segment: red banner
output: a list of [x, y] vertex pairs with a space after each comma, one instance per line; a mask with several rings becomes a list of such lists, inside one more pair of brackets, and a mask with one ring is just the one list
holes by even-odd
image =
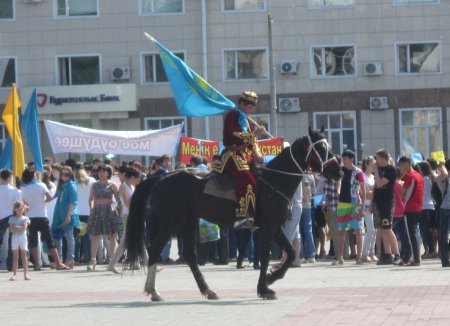
[[[180, 137], [180, 163], [187, 164], [189, 163], [192, 156], [197, 155], [203, 156], [207, 158], [208, 162], [211, 162], [213, 156], [219, 153], [220, 143], [215, 141], [210, 141], [187, 137]], [[282, 152], [284, 141], [284, 137], [279, 137], [281, 138], [267, 139], [258, 141], [260, 149], [262, 155], [266, 156], [267, 155], [275, 156]]]
[[283, 136], [278, 138], [268, 139], [263, 140], [259, 140], [258, 143], [260, 150], [260, 151], [263, 156], [270, 155], [276, 156], [276, 155], [280, 154], [284, 147], [284, 140]]
[[180, 137], [180, 163], [188, 164], [193, 155], [198, 155], [203, 156], [207, 158], [208, 162], [212, 162], [212, 157], [219, 152], [219, 142], [198, 139], [186, 137]]

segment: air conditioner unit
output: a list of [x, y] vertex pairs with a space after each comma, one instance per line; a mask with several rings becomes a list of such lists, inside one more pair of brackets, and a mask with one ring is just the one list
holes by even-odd
[[130, 68], [129, 66], [120, 66], [118, 67], [113, 67], [111, 70], [111, 78], [113, 81], [130, 80], [131, 75]]
[[278, 108], [280, 113], [289, 113], [300, 112], [300, 101], [298, 97], [295, 97], [291, 98], [280, 98], [279, 101], [279, 106]]
[[288, 74], [297, 74], [298, 62], [294, 60], [284, 60], [286, 61], [282, 61], [280, 67], [281, 74], [285, 75]]
[[24, 3], [38, 3], [42, 2], [42, 0], [24, 0]]
[[380, 62], [372, 62], [364, 65], [364, 72], [366, 76], [372, 76], [381, 75], [383, 74], [382, 63]]
[[387, 109], [389, 108], [388, 101], [387, 97], [370, 97], [369, 102], [370, 100], [370, 104], [369, 108], [372, 110], [378, 110]]

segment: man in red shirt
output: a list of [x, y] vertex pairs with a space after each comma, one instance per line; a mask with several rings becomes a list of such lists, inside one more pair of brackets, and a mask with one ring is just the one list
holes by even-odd
[[[420, 249], [416, 237], [416, 231], [423, 204], [423, 188], [424, 188], [422, 176], [412, 168], [411, 159], [404, 156], [399, 159], [399, 164], [400, 168], [405, 175], [402, 193], [405, 199], [405, 224], [406, 226], [405, 239], [401, 239], [401, 253], [402, 261], [399, 265], [410, 266], [416, 266], [420, 265]], [[414, 262], [410, 262], [412, 253], [414, 257]]]
[[236, 215], [237, 220], [235, 224], [236, 229], [243, 227], [253, 229], [254, 225], [256, 193], [256, 182], [253, 176], [246, 158], [251, 155], [256, 162], [260, 163], [263, 159], [260, 153], [256, 139], [257, 135], [265, 131], [264, 127], [254, 130], [249, 122], [247, 115], [251, 113], [256, 107], [258, 97], [256, 93], [252, 91], [244, 91], [238, 101], [238, 107], [227, 113], [224, 120], [223, 139], [223, 144], [225, 148], [218, 163], [214, 165], [214, 170], [220, 173], [224, 172], [232, 176], [235, 182], [235, 190], [237, 202]]

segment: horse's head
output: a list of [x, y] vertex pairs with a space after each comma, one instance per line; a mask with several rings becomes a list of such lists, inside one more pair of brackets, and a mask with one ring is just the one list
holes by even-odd
[[307, 135], [308, 142], [305, 160], [307, 170], [315, 172], [321, 172], [326, 178], [333, 179], [338, 179], [342, 173], [339, 162], [335, 156], [334, 156], [330, 146], [327, 141], [324, 133], [324, 129], [323, 125], [320, 131], [314, 131], [309, 127], [308, 137]]

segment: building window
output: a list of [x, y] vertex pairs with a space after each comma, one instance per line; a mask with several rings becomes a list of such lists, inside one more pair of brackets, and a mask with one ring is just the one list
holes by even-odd
[[334, 7], [345, 7], [354, 6], [355, 4], [355, 0], [309, 0], [309, 7], [312, 8], [316, 9]]
[[226, 73], [225, 80], [259, 79], [266, 79], [268, 74], [267, 73], [268, 68], [267, 67], [266, 49], [251, 49], [247, 50], [224, 50], [224, 60], [226, 67]]
[[408, 155], [411, 153], [421, 153], [425, 158], [429, 157], [431, 152], [437, 151], [443, 149], [442, 135], [441, 112], [441, 108], [424, 108], [420, 109], [400, 109], [400, 140], [401, 154]]
[[184, 0], [140, 0], [140, 14], [178, 14], [184, 12]]
[[59, 17], [86, 16], [98, 16], [98, 0], [56, 0], [56, 6], [57, 4], [56, 12], [56, 16]]
[[331, 77], [356, 76], [356, 63], [355, 46], [344, 46], [322, 47], [313, 47], [312, 49], [312, 61], [315, 65], [311, 65], [312, 72], [310, 73], [314, 77]]
[[[184, 125], [181, 132], [181, 135], [185, 136], [186, 134], [187, 122], [187, 118], [185, 117], [156, 117], [152, 118], [148, 117], [144, 119], [145, 129], [148, 130], [158, 130], [164, 128], [170, 127], [176, 125], [180, 125], [178, 124], [184, 123]], [[157, 157], [146, 157], [146, 166], [150, 166], [151, 161], [155, 159]]]
[[334, 112], [314, 113], [314, 129], [320, 129], [323, 125], [329, 143], [332, 148], [334, 153], [341, 154], [346, 149], [353, 149], [357, 155], [356, 140], [356, 115], [354, 111], [347, 111], [343, 112]]
[[13, 19], [14, 17], [14, 1], [12, 0], [0, 0], [0, 19]]
[[100, 84], [100, 58], [97, 54], [92, 56], [81, 56], [59, 57], [57, 58], [58, 70], [58, 85], [77, 85]]
[[433, 4], [438, 4], [439, 2], [439, 0], [394, 0], [394, 5], [416, 5]]
[[13, 83], [16, 83], [16, 60], [13, 58], [0, 58], [0, 80], [1, 82], [0, 87], [11, 87]]
[[[256, 121], [258, 125], [263, 126], [264, 126], [267, 131], [270, 131], [270, 114], [250, 114], [251, 118]], [[267, 139], [270, 137], [265, 133], [262, 134], [258, 136], [258, 139]]]
[[[143, 84], [148, 83], [156, 83], [167, 82], [168, 79], [163, 66], [160, 55], [156, 53], [144, 53], [141, 58], [142, 58], [143, 79], [142, 82]], [[174, 52], [174, 55], [178, 57], [184, 61], [185, 56], [183, 52]]]
[[397, 72], [401, 74], [430, 73], [437, 73], [441, 72], [441, 61], [440, 46], [439, 42], [429, 42], [425, 43], [397, 44], [396, 48], [397, 56]]
[[238, 11], [257, 10], [264, 10], [265, 8], [265, 0], [223, 0], [224, 8], [225, 11]]

